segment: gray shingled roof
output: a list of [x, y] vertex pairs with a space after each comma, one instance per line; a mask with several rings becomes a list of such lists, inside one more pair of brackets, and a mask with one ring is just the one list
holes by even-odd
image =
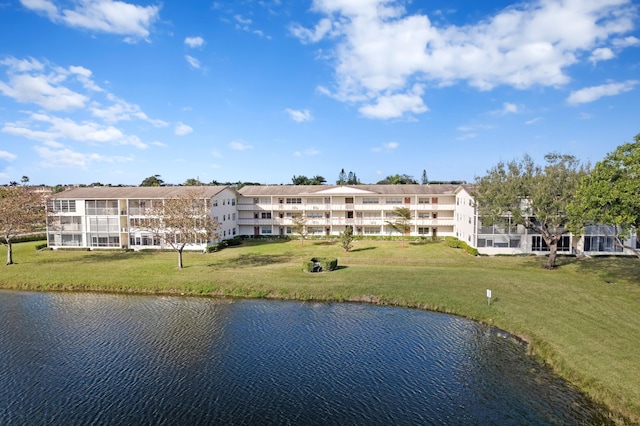
[[[448, 184], [440, 184], [438, 185], [347, 185], [341, 186], [344, 189], [354, 188], [353, 195], [360, 195], [359, 191], [367, 191], [375, 194], [386, 195], [434, 195], [453, 194], [458, 185]], [[244, 186], [238, 192], [243, 196], [286, 196], [299, 195], [297, 196], [311, 195], [341, 187], [337, 185], [271, 185], [267, 186]]]
[[55, 194], [52, 198], [69, 199], [119, 199], [128, 198], [151, 199], [162, 199], [180, 196], [190, 190], [202, 191], [203, 196], [209, 198], [213, 197], [228, 187], [224, 186], [203, 186], [199, 187], [189, 186], [171, 186], [169, 187], [83, 187], [71, 189]]

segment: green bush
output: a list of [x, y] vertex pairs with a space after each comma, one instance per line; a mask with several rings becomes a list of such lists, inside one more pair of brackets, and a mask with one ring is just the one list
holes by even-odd
[[452, 248], [459, 248], [463, 249], [468, 253], [474, 256], [478, 256], [478, 250], [470, 246], [465, 242], [461, 241], [457, 238], [448, 236], [446, 237], [445, 238], [445, 244]]
[[[11, 241], [12, 244], [17, 243], [28, 242], [46, 240], [47, 238], [45, 233], [40, 233], [42, 234], [37, 234], [23, 235], [12, 238]], [[5, 240], [4, 238], [3, 238], [2, 239], [3, 244]]]
[[35, 245], [35, 250], [37, 251], [45, 249], [49, 246], [48, 245], [45, 241], [44, 243], [42, 243]]
[[308, 272], [318, 272], [316, 263], [319, 263], [321, 267], [321, 271], [332, 271], [336, 269], [338, 264], [338, 260], [334, 258], [317, 258], [313, 257], [310, 261], [305, 261], [303, 264], [303, 270], [306, 270]]

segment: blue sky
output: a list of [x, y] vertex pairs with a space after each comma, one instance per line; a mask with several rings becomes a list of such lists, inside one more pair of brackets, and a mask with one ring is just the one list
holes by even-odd
[[304, 1], [294, 0], [225, 1], [0, 0], [0, 185], [29, 176], [31, 184], [137, 184], [156, 173], [167, 183], [179, 184], [189, 179], [290, 184], [293, 175], [322, 176], [334, 184], [341, 169], [354, 172], [363, 183], [374, 183], [397, 172], [419, 178], [425, 169], [430, 180], [473, 180], [502, 160], [513, 160], [527, 153], [540, 163], [547, 152], [567, 153], [593, 163], [640, 132], [640, 58], [639, 3], [625, 0], [448, 1], [330, 0]]

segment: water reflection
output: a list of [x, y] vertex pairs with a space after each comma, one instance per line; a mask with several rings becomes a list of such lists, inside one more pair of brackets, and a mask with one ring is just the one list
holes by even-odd
[[192, 298], [78, 294], [0, 292], [0, 360], [0, 424], [459, 424], [608, 424], [607, 418], [576, 391], [527, 358], [521, 344], [500, 336], [497, 330], [456, 317], [413, 310], [360, 305], [262, 301], [236, 301]]

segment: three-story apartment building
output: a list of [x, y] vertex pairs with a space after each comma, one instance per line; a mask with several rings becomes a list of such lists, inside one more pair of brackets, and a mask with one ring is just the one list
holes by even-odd
[[[227, 239], [236, 236], [294, 236], [299, 231], [298, 226], [302, 222], [306, 235], [332, 237], [340, 235], [347, 227], [351, 227], [355, 236], [400, 236], [388, 222], [395, 222], [394, 210], [402, 206], [411, 212], [410, 235], [417, 237], [456, 237], [485, 254], [545, 254], [548, 250], [542, 237], [520, 225], [510, 223], [507, 216], [503, 223], [485, 227], [478, 216], [471, 185], [438, 184], [434, 185], [299, 185], [245, 186], [238, 191], [224, 186], [198, 186], [209, 214], [219, 225], [217, 239]], [[194, 187], [87, 187], [68, 190], [53, 196], [49, 206], [48, 241], [49, 247], [130, 248], [137, 250], [147, 248], [163, 248], [163, 242], [147, 228], [148, 208], [162, 204], [163, 200], [181, 195]], [[559, 252], [593, 254], [630, 254], [613, 243], [612, 230], [603, 226], [588, 226], [584, 236], [564, 235], [558, 247]], [[201, 250], [210, 242], [203, 241], [186, 248]], [[633, 246], [638, 245], [636, 235], [631, 235], [626, 243]]]
[[[163, 242], [146, 227], [149, 209], [163, 204], [163, 200], [184, 194], [189, 187], [84, 187], [71, 189], [54, 195], [49, 202], [47, 233], [49, 246], [53, 248], [66, 247], [111, 248], [130, 248], [138, 250], [145, 248], [164, 248]], [[235, 190], [224, 186], [205, 186], [197, 188], [208, 214], [219, 223], [218, 239], [230, 238], [237, 234], [237, 214], [236, 210], [237, 194]], [[208, 244], [206, 240], [187, 248], [201, 250]]]
[[303, 217], [307, 234], [312, 235], [337, 236], [348, 226], [352, 227], [354, 235], [385, 236], [399, 234], [386, 223], [395, 221], [393, 211], [399, 207], [406, 207], [412, 212], [411, 235], [422, 236], [453, 236], [455, 225], [455, 185], [358, 185], [340, 186], [334, 185], [283, 186], [245, 186], [239, 190], [240, 196], [238, 202], [238, 223], [241, 235], [273, 235], [284, 236], [294, 234], [294, 216]]

